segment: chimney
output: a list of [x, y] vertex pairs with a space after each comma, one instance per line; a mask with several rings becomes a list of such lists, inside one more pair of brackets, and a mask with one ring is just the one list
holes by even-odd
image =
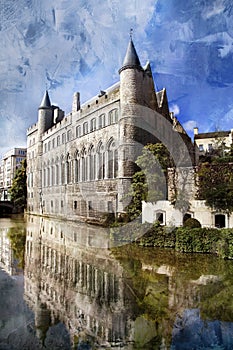
[[198, 127], [194, 127], [193, 131], [194, 129], [194, 135], [198, 135], [199, 129], [198, 131]]
[[72, 112], [77, 112], [80, 108], [80, 94], [81, 93], [77, 92], [75, 94], [74, 92], [73, 99], [72, 108]]

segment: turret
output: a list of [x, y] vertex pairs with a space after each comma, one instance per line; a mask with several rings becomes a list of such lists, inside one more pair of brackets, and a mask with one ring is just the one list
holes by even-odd
[[118, 190], [119, 213], [123, 211], [127, 204], [124, 198], [124, 194], [128, 192], [132, 177], [137, 169], [135, 161], [140, 153], [143, 146], [148, 143], [156, 141], [151, 133], [152, 128], [151, 123], [155, 124], [153, 111], [157, 111], [158, 107], [152, 74], [150, 65], [148, 62], [145, 68], [142, 67], [133, 42], [132, 37], [130, 39], [122, 67], [119, 69], [120, 79], [120, 99], [121, 113], [119, 121], [120, 142], [118, 150], [119, 152], [119, 168], [118, 175], [119, 179]]
[[53, 108], [51, 105], [50, 99], [48, 93], [47, 89], [42, 100], [41, 104], [38, 109], [38, 131], [40, 136], [46, 131], [53, 126]]
[[[124, 113], [124, 107], [127, 108], [131, 104], [137, 104], [148, 107], [156, 111], [158, 107], [157, 103], [152, 73], [149, 61], [144, 68], [142, 67], [134, 45], [131, 37], [130, 39], [122, 67], [119, 69], [120, 79], [120, 94], [121, 102], [123, 109], [123, 115]], [[125, 113], [128, 113], [127, 109]]]

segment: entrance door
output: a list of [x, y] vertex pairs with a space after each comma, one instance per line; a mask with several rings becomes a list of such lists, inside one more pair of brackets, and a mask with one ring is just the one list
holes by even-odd
[[215, 227], [222, 228], [226, 227], [226, 223], [225, 216], [224, 214], [216, 214], [215, 217]]

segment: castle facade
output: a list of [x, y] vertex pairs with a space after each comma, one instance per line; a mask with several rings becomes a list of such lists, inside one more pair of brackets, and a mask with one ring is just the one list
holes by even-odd
[[83, 105], [80, 105], [80, 96], [78, 92], [74, 94], [71, 112], [67, 115], [58, 107], [52, 105], [47, 90], [38, 110], [38, 122], [27, 130], [27, 151], [28, 205], [27, 210], [32, 214], [51, 216], [75, 220], [82, 220], [99, 221], [105, 213], [112, 213], [116, 216], [124, 212], [128, 203], [125, 197], [136, 169], [135, 160], [140, 153], [143, 146], [149, 143], [162, 142], [169, 145], [169, 150], [173, 149], [172, 142], [174, 133], [180, 135], [181, 143], [191, 146], [191, 141], [178, 121], [169, 110], [165, 89], [156, 93], [150, 65], [142, 67], [131, 37], [123, 64], [119, 71], [120, 81], [99, 94]]

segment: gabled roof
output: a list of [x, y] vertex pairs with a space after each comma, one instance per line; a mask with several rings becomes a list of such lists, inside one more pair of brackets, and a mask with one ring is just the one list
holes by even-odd
[[49, 97], [47, 89], [42, 100], [41, 104], [39, 108], [50, 108], [51, 106], [50, 98]]
[[122, 67], [120, 68], [119, 73], [123, 70], [127, 68], [137, 68], [141, 70], [142, 69], [139, 58], [136, 51], [132, 38], [130, 38], [130, 39], [126, 53], [123, 63]]

